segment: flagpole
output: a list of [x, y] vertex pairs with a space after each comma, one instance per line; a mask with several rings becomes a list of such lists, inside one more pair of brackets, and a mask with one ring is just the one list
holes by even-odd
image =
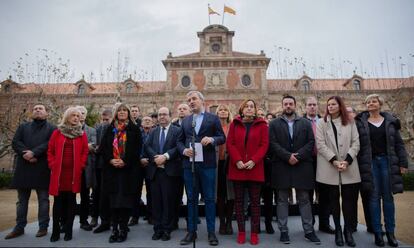
[[224, 25], [224, 17], [225, 13], [224, 10], [225, 4], [223, 7], [222, 21], [222, 23], [223, 27]]
[[208, 15], [209, 25], [211, 25], [210, 20], [210, 13], [209, 12], [210, 4], [208, 4]]

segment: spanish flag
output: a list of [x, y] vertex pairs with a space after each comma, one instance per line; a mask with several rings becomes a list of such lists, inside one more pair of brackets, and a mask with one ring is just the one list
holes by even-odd
[[225, 5], [224, 6], [224, 11], [222, 12], [226, 12], [230, 14], [236, 15], [236, 11], [232, 8]]
[[208, 7], [208, 14], [211, 15], [213, 14], [220, 15], [219, 13], [215, 11], [210, 7]]

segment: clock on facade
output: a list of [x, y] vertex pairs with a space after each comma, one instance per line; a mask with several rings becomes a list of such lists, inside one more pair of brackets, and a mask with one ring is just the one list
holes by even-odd
[[219, 45], [221, 44], [215, 43], [211, 45], [211, 50], [215, 53], [219, 53], [221, 50], [221, 46]]

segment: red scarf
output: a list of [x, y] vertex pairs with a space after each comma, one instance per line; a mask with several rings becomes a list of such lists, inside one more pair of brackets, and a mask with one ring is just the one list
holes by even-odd
[[127, 140], [126, 129], [126, 123], [118, 123], [118, 121], [115, 121], [114, 126], [115, 126], [113, 130], [114, 134], [113, 147], [113, 155], [114, 159], [120, 159], [124, 157], [125, 149], [125, 145]]

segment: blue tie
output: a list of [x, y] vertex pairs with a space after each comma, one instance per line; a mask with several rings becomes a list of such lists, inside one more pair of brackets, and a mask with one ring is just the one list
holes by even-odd
[[159, 145], [160, 145], [160, 152], [163, 152], [163, 150], [165, 142], [165, 127], [163, 127], [161, 133]]

